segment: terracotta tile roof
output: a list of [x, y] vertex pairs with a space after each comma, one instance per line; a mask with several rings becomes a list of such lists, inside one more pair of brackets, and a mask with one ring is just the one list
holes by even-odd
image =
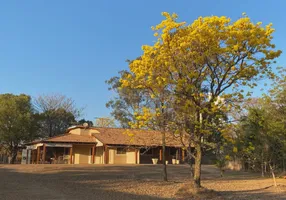
[[96, 138], [92, 136], [84, 135], [67, 134], [65, 135], [64, 135], [57, 137], [49, 138], [44, 141], [47, 142], [61, 142], [78, 143], [94, 143], [96, 142]]
[[96, 140], [94, 136], [79, 135], [71, 134], [67, 133], [69, 134], [61, 135], [57, 136], [41, 140], [36, 140], [28, 144], [45, 143], [51, 142], [66, 143], [96, 143]]
[[[149, 146], [161, 146], [162, 144], [162, 135], [161, 133], [157, 131], [143, 130], [123, 129], [117, 128], [91, 128], [98, 131], [100, 133], [93, 133], [94, 136], [100, 141], [105, 144], [118, 145], [128, 145]], [[172, 134], [168, 133], [166, 133], [166, 146], [182, 147], [181, 141]]]

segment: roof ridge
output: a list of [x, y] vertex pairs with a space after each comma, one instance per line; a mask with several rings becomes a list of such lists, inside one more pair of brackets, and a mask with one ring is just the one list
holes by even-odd
[[90, 127], [88, 128], [95, 129], [116, 129], [129, 130], [144, 131], [148, 131], [161, 132], [159, 130], [155, 130], [145, 129], [140, 129], [126, 128], [112, 127]]

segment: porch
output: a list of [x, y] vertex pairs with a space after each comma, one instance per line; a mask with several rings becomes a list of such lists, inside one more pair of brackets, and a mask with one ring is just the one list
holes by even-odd
[[26, 159], [26, 164], [94, 164], [96, 159], [96, 144], [82, 144], [50, 143], [41, 143], [35, 145], [27, 146], [26, 153], [27, 154]]

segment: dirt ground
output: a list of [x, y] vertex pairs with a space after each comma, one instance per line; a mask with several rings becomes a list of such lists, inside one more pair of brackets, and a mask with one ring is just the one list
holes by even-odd
[[[109, 199], [121, 200], [138, 199], [152, 199], [156, 200], [163, 199], [193, 199], [189, 196], [180, 196], [178, 190], [186, 185], [189, 178], [189, 167], [185, 165], [168, 166], [169, 181], [166, 183], [161, 181], [162, 170], [162, 166], [158, 165], [125, 165], [121, 166], [109, 165], [97, 165], [93, 166], [89, 165], [0, 165], [0, 200], [28, 200], [32, 199], [51, 200], [75, 200], [96, 199], [100, 200]], [[224, 177], [220, 179], [218, 170], [212, 166], [203, 166], [202, 179], [202, 183], [203, 187], [217, 191], [213, 199], [274, 199], [286, 199], [286, 179], [278, 179], [278, 189], [272, 187], [272, 179], [268, 178], [259, 178], [259, 175], [242, 172], [226, 172]], [[202, 197], [194, 199], [209, 199], [209, 197]]]

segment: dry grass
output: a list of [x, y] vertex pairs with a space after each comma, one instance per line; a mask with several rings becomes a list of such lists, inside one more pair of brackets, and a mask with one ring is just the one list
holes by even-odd
[[95, 166], [88, 165], [84, 166], [80, 165], [0, 165], [0, 199], [6, 200], [23, 199], [78, 199], [82, 200], [87, 199], [167, 199], [267, 199], [286, 199], [286, 179], [278, 179], [279, 188], [272, 187], [272, 178], [261, 178], [256, 174], [252, 174], [241, 172], [226, 172], [225, 177], [221, 178], [217, 169], [212, 166], [203, 166], [203, 179], [202, 184], [204, 188], [197, 192], [193, 190], [189, 182], [189, 167], [182, 165], [176, 166], [168, 165], [169, 182], [161, 182], [162, 166], [158, 165], [125, 165], [121, 166], [109, 165], [93, 165]]

